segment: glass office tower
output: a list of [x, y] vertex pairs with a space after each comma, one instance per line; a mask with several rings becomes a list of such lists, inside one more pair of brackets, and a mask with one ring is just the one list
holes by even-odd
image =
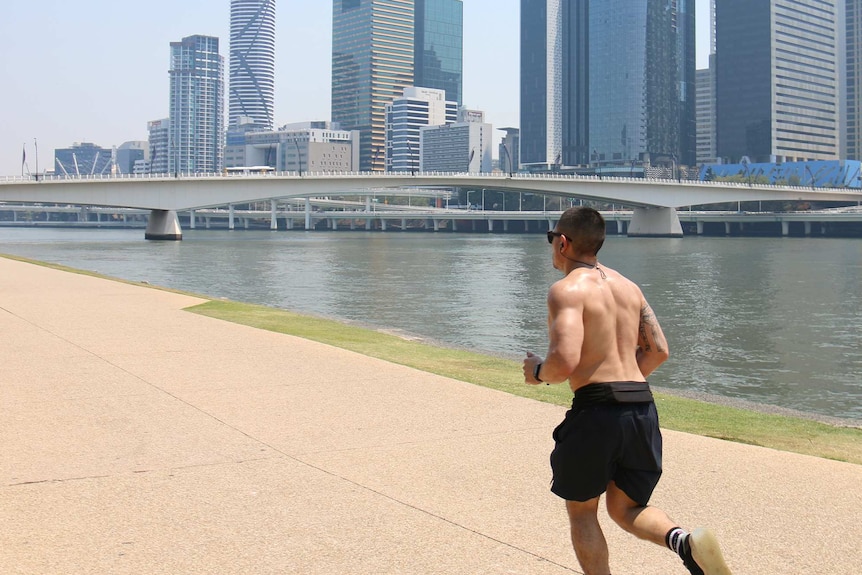
[[169, 173], [206, 173], [221, 172], [223, 165], [223, 123], [224, 105], [223, 101], [224, 63], [219, 53], [219, 39], [215, 37], [195, 35], [170, 44], [171, 49], [169, 121], [169, 148], [168, 165]]
[[695, 148], [695, 111], [694, 0], [604, 0], [600, 2], [585, 0], [521, 0], [521, 163], [535, 168], [583, 165], [627, 165], [637, 161], [693, 163]]
[[446, 90], [446, 100], [462, 104], [463, 32], [463, 0], [415, 0], [414, 79], [414, 86]]
[[237, 127], [241, 115], [249, 118], [261, 129], [272, 129], [274, 125], [275, 25], [275, 0], [231, 0], [229, 98], [228, 127]]
[[360, 131], [360, 170], [383, 171], [385, 166], [385, 106], [403, 93], [403, 89], [414, 84], [414, 0], [333, 0], [332, 73], [332, 120], [339, 123], [342, 129]]
[[752, 2], [747, 0], [716, 0], [716, 107], [718, 156], [735, 163], [747, 155], [752, 162], [823, 160], [837, 158], [839, 150], [839, 76], [838, 71], [836, 2], [832, 0], [776, 0]]

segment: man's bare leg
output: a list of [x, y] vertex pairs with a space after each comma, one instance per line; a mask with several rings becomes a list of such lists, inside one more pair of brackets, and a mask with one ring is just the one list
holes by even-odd
[[724, 560], [717, 540], [712, 532], [707, 529], [696, 529], [691, 535], [685, 534], [683, 543], [678, 547], [672, 547], [665, 537], [671, 537], [671, 530], [680, 533], [684, 533], [663, 511], [655, 507], [641, 506], [629, 497], [612, 481], [609, 485], [606, 494], [606, 503], [609, 515], [622, 528], [640, 538], [657, 544], [675, 549], [690, 572], [699, 575], [732, 575]]
[[584, 502], [572, 501], [566, 501], [566, 505], [570, 523], [572, 544], [578, 560], [586, 575], [610, 575], [608, 547], [597, 517], [599, 497]]
[[657, 508], [641, 506], [629, 497], [612, 481], [608, 486], [606, 494], [606, 502], [608, 513], [613, 520], [623, 529], [641, 539], [647, 540], [665, 547], [665, 537], [669, 530], [677, 526], [668, 516], [665, 512]]

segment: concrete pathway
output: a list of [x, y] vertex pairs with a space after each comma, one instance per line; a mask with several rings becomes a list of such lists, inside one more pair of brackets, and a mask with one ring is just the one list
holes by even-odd
[[[569, 544], [563, 503], [548, 492], [550, 433], [566, 410], [296, 338], [223, 322], [182, 311], [202, 299], [54, 270], [0, 257], [0, 573], [7, 574], [544, 574], [581, 573]], [[862, 467], [666, 431], [666, 471], [653, 500], [685, 526], [709, 525], [717, 532], [735, 574], [856, 574], [862, 566]], [[605, 520], [614, 574], [663, 575], [686, 572], [668, 550], [632, 538]]]

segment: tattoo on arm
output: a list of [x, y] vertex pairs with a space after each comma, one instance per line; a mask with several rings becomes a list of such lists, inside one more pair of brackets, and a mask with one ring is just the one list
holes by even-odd
[[649, 330], [658, 352], [665, 351], [663, 345], [663, 337], [658, 326], [658, 321], [653, 311], [649, 305], [645, 303], [642, 307], [641, 312], [641, 317], [639, 329], [644, 345], [644, 351], [648, 353], [651, 349], [647, 335], [647, 328], [649, 325]]

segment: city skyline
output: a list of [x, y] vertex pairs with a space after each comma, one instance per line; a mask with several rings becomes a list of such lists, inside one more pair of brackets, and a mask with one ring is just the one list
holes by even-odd
[[[22, 146], [26, 146], [27, 164], [31, 172], [36, 172], [34, 140], [38, 142], [40, 172], [53, 165], [53, 149], [66, 148], [76, 142], [88, 142], [107, 148], [132, 140], [147, 140], [147, 122], [168, 116], [168, 44], [178, 38], [198, 34], [217, 36], [221, 41], [221, 56], [229, 57], [230, 2], [194, 0], [153, 0], [142, 10], [129, 10], [109, 0], [91, 0], [83, 10], [81, 5], [53, 0], [35, 0], [29, 3], [12, 3], [0, 24], [0, 61], [5, 85], [0, 94], [0, 175], [20, 175], [22, 164]], [[518, 125], [519, 37], [519, 0], [464, 0], [464, 61], [463, 102], [466, 107], [484, 111], [488, 122], [499, 128]], [[328, 1], [279, 4], [276, 41], [275, 126], [294, 122], [330, 119], [330, 95], [332, 4]], [[697, 0], [698, 38], [698, 68], [705, 67], [709, 44], [709, 0]], [[496, 129], [495, 142], [504, 134]], [[489, 38], [489, 29], [497, 35]]]

